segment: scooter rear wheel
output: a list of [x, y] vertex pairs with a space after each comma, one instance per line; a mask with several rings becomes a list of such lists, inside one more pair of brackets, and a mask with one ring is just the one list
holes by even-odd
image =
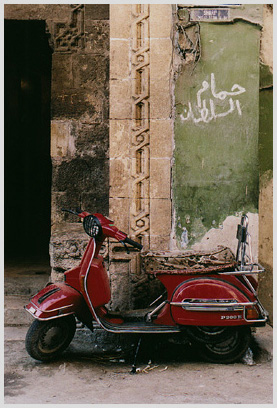
[[26, 349], [29, 355], [36, 360], [45, 361], [50, 361], [54, 359], [63, 351], [67, 348], [74, 336], [76, 329], [76, 323], [75, 318], [72, 314], [68, 316], [45, 321], [34, 320], [27, 333], [25, 343]]
[[188, 326], [186, 330], [191, 340], [207, 344], [212, 344], [221, 342], [225, 340], [230, 336], [230, 332], [232, 331], [232, 327], [216, 326]]
[[236, 362], [242, 358], [246, 351], [249, 346], [251, 338], [251, 331], [250, 327], [244, 326], [239, 327], [234, 327], [230, 328], [229, 335], [225, 340], [220, 342], [214, 343], [198, 343], [198, 349], [199, 355], [205, 360], [209, 362], [216, 363], [220, 363], [224, 364]]

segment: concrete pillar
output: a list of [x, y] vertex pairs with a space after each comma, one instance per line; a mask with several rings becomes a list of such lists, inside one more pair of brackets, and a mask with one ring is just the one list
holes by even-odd
[[[131, 238], [143, 244], [145, 249], [169, 249], [171, 228], [171, 165], [173, 138], [172, 133], [171, 70], [172, 44], [171, 36], [172, 24], [172, 5], [128, 5], [110, 5], [110, 146], [110, 216], [121, 229], [128, 233]], [[112, 283], [114, 282], [114, 297], [111, 305], [116, 309], [119, 304], [128, 307], [138, 306], [144, 297], [147, 278], [141, 271], [139, 255], [133, 251], [129, 256], [119, 244], [110, 242], [110, 271]]]

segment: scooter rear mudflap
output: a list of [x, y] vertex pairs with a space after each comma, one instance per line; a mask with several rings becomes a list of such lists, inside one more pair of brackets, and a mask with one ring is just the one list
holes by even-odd
[[25, 306], [25, 309], [35, 318], [39, 320], [49, 320], [72, 314], [74, 314], [82, 321], [88, 319], [90, 314], [82, 296], [77, 290], [64, 283], [55, 283], [47, 286], [30, 299], [29, 304]]

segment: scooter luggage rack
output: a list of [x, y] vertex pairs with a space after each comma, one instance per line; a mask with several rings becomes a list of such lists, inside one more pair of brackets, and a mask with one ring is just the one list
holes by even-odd
[[192, 269], [187, 268], [181, 269], [160, 269], [147, 271], [147, 274], [152, 275], [165, 274], [191, 275], [214, 274], [214, 273], [218, 274], [229, 275], [249, 275], [262, 273], [265, 269], [258, 263], [248, 264], [243, 267], [246, 269], [236, 269], [234, 262], [233, 264], [229, 264], [198, 269]]
[[259, 274], [264, 272], [266, 270], [258, 263], [249, 263], [244, 265], [243, 269], [239, 269], [232, 271], [224, 271], [218, 272], [219, 274], [230, 275], [246, 275]]

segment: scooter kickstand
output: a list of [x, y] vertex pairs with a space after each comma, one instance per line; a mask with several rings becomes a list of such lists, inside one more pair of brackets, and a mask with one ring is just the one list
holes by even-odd
[[131, 371], [130, 370], [130, 374], [136, 374], [136, 364], [137, 358], [141, 343], [142, 339], [142, 337], [141, 335], [138, 341], [135, 353], [134, 360]]

